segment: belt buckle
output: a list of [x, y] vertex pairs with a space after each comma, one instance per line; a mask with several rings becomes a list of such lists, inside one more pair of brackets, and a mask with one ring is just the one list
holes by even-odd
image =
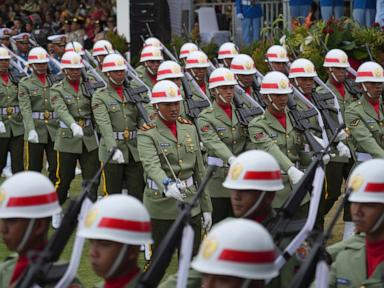
[[44, 115], [44, 120], [49, 120], [50, 118], [50, 112], [46, 110], [45, 112], [44, 110], [43, 117]]
[[123, 136], [125, 140], [129, 140], [129, 129], [125, 129], [123, 133]]
[[84, 128], [85, 126], [85, 120], [84, 119], [80, 119], [79, 118], [78, 123], [81, 128]]
[[6, 109], [7, 115], [12, 115], [14, 110], [14, 107], [7, 107]]

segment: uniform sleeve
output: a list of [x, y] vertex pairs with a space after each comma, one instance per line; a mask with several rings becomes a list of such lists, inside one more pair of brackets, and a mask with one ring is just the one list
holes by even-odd
[[355, 107], [350, 107], [350, 106], [346, 108], [345, 119], [346, 124], [349, 129], [352, 136], [356, 142], [359, 146], [364, 148], [365, 152], [369, 153], [372, 157], [377, 158], [384, 158], [384, 151], [382, 147], [377, 143], [374, 137], [361, 118], [358, 112]]
[[55, 88], [53, 88], [50, 93], [50, 95], [51, 103], [60, 120], [64, 122], [68, 128], [72, 125], [71, 124], [75, 123], [75, 121], [73, 117], [70, 113], [66, 104], [59, 89]]
[[[204, 164], [202, 155], [200, 149], [196, 150], [197, 156], [197, 160], [195, 165], [194, 174], [196, 180], [198, 184], [198, 188], [201, 185], [205, 175], [206, 170]], [[212, 210], [212, 206], [210, 196], [206, 189], [204, 189], [200, 204], [202, 212], [211, 212]], [[195, 135], [196, 139], [199, 139], [197, 133], [196, 129], [195, 131]]]
[[105, 104], [102, 100], [99, 93], [96, 92], [92, 98], [92, 109], [95, 120], [98, 126], [105, 142], [107, 149], [107, 151], [111, 151], [112, 148], [117, 147], [117, 144], [114, 137], [113, 130], [106, 105]]
[[224, 142], [222, 142], [216, 131], [207, 118], [205, 114], [199, 116], [198, 123], [200, 131], [200, 135], [205, 147], [208, 149], [208, 153], [213, 152], [216, 156], [220, 158], [224, 161], [227, 161], [233, 154]]
[[28, 132], [35, 129], [34, 122], [32, 116], [32, 111], [29, 91], [26, 85], [22, 82], [19, 83], [18, 92], [18, 96], [19, 104], [22, 116], [23, 116], [23, 120], [26, 131]]
[[159, 188], [159, 191], [164, 191], [165, 187], [164, 188], [163, 180], [168, 177], [164, 170], [162, 169], [160, 159], [157, 152], [156, 145], [157, 145], [153, 139], [148, 133], [154, 133], [150, 130], [143, 132], [141, 131], [138, 133], [137, 144], [139, 155], [141, 161], [146, 175], [150, 178], [155, 181], [155, 182]]
[[291, 161], [280, 149], [277, 144], [272, 141], [267, 132], [259, 122], [263, 120], [260, 118], [256, 118], [250, 122], [248, 128], [249, 132], [249, 136], [251, 141], [257, 149], [263, 150], [271, 154], [277, 160], [281, 168], [285, 173], [291, 166], [295, 165]]

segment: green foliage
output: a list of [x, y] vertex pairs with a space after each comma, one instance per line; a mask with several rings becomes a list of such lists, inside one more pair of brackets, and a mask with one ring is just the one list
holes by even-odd
[[118, 50], [123, 56], [129, 49], [128, 43], [124, 35], [120, 35], [111, 31], [107, 31], [105, 36], [106, 40], [110, 41], [114, 49]]

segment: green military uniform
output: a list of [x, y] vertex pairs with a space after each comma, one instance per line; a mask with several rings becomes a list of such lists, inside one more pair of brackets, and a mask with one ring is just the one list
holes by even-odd
[[[82, 175], [84, 180], [92, 179], [97, 172], [100, 165], [98, 158], [98, 144], [96, 135], [91, 120], [91, 99], [83, 95], [80, 83], [77, 93], [73, 87], [66, 79], [61, 82], [53, 86], [51, 90], [51, 102], [60, 121], [60, 126], [56, 136], [54, 149], [57, 151], [57, 169], [56, 174], [57, 180], [55, 185], [59, 196], [60, 205], [65, 202], [71, 182], [75, 176], [75, 170], [78, 159], [82, 170]], [[74, 137], [70, 125], [76, 122], [83, 130], [84, 136], [80, 138]], [[97, 185], [94, 185], [91, 192], [93, 197], [97, 196]]]
[[[142, 273], [138, 273], [137, 275], [132, 278], [129, 282], [130, 283], [125, 283], [124, 286], [119, 286], [122, 288], [133, 288], [137, 287], [138, 284], [141, 277], [142, 277]], [[98, 288], [103, 288], [105, 284], [106, 283], [102, 282], [97, 284], [93, 287]]]
[[[353, 159], [348, 159], [347, 157], [338, 155], [339, 153], [336, 148], [336, 144], [332, 146], [331, 153], [337, 155], [334, 157], [332, 157], [330, 163], [328, 163], [325, 170], [326, 176], [326, 180], [324, 188], [325, 192], [324, 204], [321, 205], [322, 209], [323, 209], [322, 214], [325, 215], [329, 212], [341, 194], [341, 189], [344, 178], [345, 181], [348, 177], [351, 169], [353, 165]], [[345, 94], [343, 97], [340, 93], [336, 88], [332, 82], [328, 79], [326, 85], [333, 91], [337, 98], [340, 108], [344, 123], [345, 121], [345, 111], [347, 106], [354, 100], [345, 88]], [[319, 86], [317, 90], [321, 96], [322, 93], [328, 94], [329, 92], [324, 87]], [[333, 107], [335, 107], [334, 99], [329, 100], [329, 104]], [[348, 143], [348, 139], [344, 140], [344, 144], [348, 145], [350, 149], [352, 148]], [[336, 114], [334, 118], [337, 122]], [[345, 209], [344, 213], [349, 213]], [[331, 137], [332, 135], [327, 134]], [[351, 149], [351, 154], [353, 153]]]
[[351, 143], [356, 150], [356, 162], [362, 162], [371, 158], [384, 158], [384, 110], [382, 100], [380, 100], [379, 111], [379, 116], [376, 112], [373, 107], [363, 95], [359, 100], [354, 102], [347, 107], [345, 114], [346, 124], [350, 132], [351, 138]]
[[6, 82], [0, 78], [0, 121], [2, 121], [6, 129], [5, 133], [0, 133], [0, 170], [1, 172], [6, 165], [8, 151], [10, 152], [11, 158], [11, 164], [12, 172], [16, 173], [23, 170], [23, 156], [24, 152], [23, 143], [24, 128], [17, 95], [17, 87], [10, 79]]
[[[292, 185], [287, 174], [288, 169], [292, 166], [295, 166], [300, 169], [303, 169], [308, 166], [310, 162], [307, 162], [309, 150], [308, 152], [304, 150], [305, 141], [304, 136], [295, 129], [294, 129], [288, 113], [286, 111], [286, 128], [284, 128], [276, 118], [266, 109], [264, 114], [255, 118], [250, 122], [248, 127], [250, 140], [254, 143], [255, 148], [258, 149], [263, 150], [271, 154], [278, 162], [282, 171], [282, 176], [285, 188], [277, 193], [272, 204], [272, 208], [280, 208], [283, 204], [292, 190]], [[309, 195], [302, 201], [302, 205], [309, 202]]]
[[[206, 80], [204, 83], [205, 89], [201, 85], [200, 87], [207, 97], [209, 99], [212, 101], [214, 100], [213, 95], [212, 96], [208, 88], [208, 83]], [[190, 84], [192, 94], [196, 97], [200, 99], [202, 99], [202, 97], [201, 95], [197, 90], [194, 85]], [[197, 82], [196, 83], [198, 86]]]
[[[10, 282], [13, 275], [13, 272], [15, 268], [18, 258], [16, 257], [11, 257], [0, 264], [0, 287], [13, 287], [17, 282], [10, 286]], [[78, 288], [83, 287], [83, 286], [80, 281], [76, 278], [71, 282], [73, 283], [67, 288]], [[45, 288], [55, 287], [57, 283], [51, 283], [44, 286]]]
[[[152, 222], [152, 231], [154, 242], [154, 250], [156, 249], [177, 216], [179, 212], [179, 207], [177, 201], [172, 198], [168, 198], [163, 195], [165, 188], [163, 181], [168, 178], [175, 180], [171, 172], [171, 168], [179, 179], [184, 182], [187, 187], [185, 191], [186, 196], [185, 201], [191, 201], [203, 179], [205, 171], [198, 138], [196, 130], [190, 121], [179, 117], [177, 124], [177, 139], [172, 133], [168, 127], [158, 117], [155, 121], [156, 127], [146, 131], [139, 131], [138, 136], [138, 149], [140, 157], [144, 167], [146, 186], [144, 193], [144, 203], [150, 214]], [[195, 237], [193, 253], [196, 254], [201, 240], [201, 221], [200, 216], [202, 212], [212, 212], [211, 202], [208, 193], [204, 192], [199, 205], [195, 206], [191, 211], [192, 221], [192, 225], [195, 231]], [[165, 159], [164, 154], [172, 167], [170, 168]]]
[[219, 158], [224, 161], [224, 166], [217, 169], [208, 183], [206, 189], [211, 198], [213, 207], [213, 213], [212, 217], [213, 223], [217, 223], [227, 217], [233, 216], [232, 207], [230, 201], [230, 190], [223, 187], [222, 185], [228, 172], [228, 167], [227, 162], [230, 157], [238, 155], [245, 150], [247, 139], [247, 129], [241, 125], [237, 117], [234, 104], [231, 104], [232, 110], [232, 118], [231, 120], [221, 107], [214, 101], [212, 107], [202, 111], [199, 116], [199, 130], [203, 143], [207, 150], [207, 155], [212, 159]]
[[144, 65], [140, 65], [135, 69], [139, 77], [148, 87], [152, 89], [154, 85], [157, 81], [156, 80], [157, 76], [155, 75], [150, 75], [150, 74]]
[[[41, 172], [43, 167], [44, 150], [49, 164], [49, 179], [54, 183], [56, 182], [56, 170], [57, 166], [56, 159], [56, 153], [54, 150], [54, 143], [59, 123], [56, 111], [55, 113], [50, 100], [50, 89], [47, 78], [44, 85], [40, 80], [34, 72], [32, 76], [24, 78], [20, 81], [18, 95], [19, 97], [20, 107], [25, 127], [26, 153], [26, 170]], [[37, 132], [39, 143], [32, 143], [28, 142], [28, 134], [31, 130], [35, 130]]]
[[105, 162], [112, 148], [116, 147], [122, 151], [125, 161], [122, 165], [112, 161], [105, 168], [103, 174], [103, 188], [105, 194], [121, 193], [125, 181], [129, 194], [141, 200], [144, 189], [143, 170], [137, 149], [137, 135], [138, 127], [142, 125], [143, 121], [135, 105], [126, 101], [125, 97], [121, 98], [113, 87], [108, 87], [100, 89], [93, 95], [92, 106], [94, 117], [102, 135], [100, 143], [99, 154], [99, 158], [101, 162]]
[[369, 278], [367, 277], [366, 250], [365, 238], [363, 234], [358, 234], [352, 236], [339, 252], [335, 257], [331, 267], [329, 278], [329, 287], [370, 287], [375, 288], [384, 287], [383, 270], [384, 272], [384, 262], [381, 262]]

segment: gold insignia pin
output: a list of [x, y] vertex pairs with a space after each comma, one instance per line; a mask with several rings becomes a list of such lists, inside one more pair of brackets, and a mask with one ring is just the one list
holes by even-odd
[[86, 216], [84, 223], [84, 225], [86, 228], [90, 228], [95, 221], [97, 217], [97, 210], [93, 208], [93, 209], [90, 210]]
[[349, 185], [351, 189], [352, 187], [352, 191], [357, 191], [362, 185], [364, 181], [364, 179], [362, 175], [354, 175], [353, 177], [352, 175]]
[[218, 245], [218, 241], [215, 239], [210, 239], [206, 238], [203, 243], [202, 252], [203, 250], [202, 254], [203, 258], [207, 259], [210, 258], [217, 249]]
[[230, 168], [230, 169], [229, 173], [232, 180], [237, 180], [242, 172], [243, 170], [243, 164], [239, 163], [238, 163], [234, 165]]

